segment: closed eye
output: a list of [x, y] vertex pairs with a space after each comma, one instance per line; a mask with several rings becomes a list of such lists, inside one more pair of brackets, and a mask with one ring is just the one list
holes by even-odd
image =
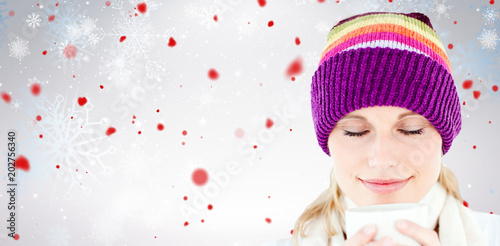
[[[399, 131], [405, 135], [409, 136], [410, 135], [421, 135], [423, 131], [423, 128], [420, 129], [415, 131], [407, 131], [399, 129]], [[360, 132], [360, 133], [345, 131], [345, 132], [344, 136], [345, 135], [352, 137], [360, 137], [366, 134], [368, 131]]]

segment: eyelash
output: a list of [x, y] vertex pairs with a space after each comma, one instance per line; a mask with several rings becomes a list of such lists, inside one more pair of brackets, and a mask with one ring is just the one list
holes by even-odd
[[[400, 129], [399, 131], [408, 136], [411, 135], [421, 135], [422, 133], [423, 128], [415, 131], [405, 131]], [[366, 131], [365, 132], [357, 133], [345, 131], [345, 135], [352, 137], [360, 137], [364, 135], [365, 135]]]

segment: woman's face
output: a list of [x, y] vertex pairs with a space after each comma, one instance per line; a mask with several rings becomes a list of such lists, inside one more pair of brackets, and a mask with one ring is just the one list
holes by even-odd
[[437, 181], [440, 172], [442, 152], [441, 148], [442, 142], [441, 136], [427, 119], [422, 116], [404, 108], [388, 106], [363, 108], [349, 113], [338, 122], [329, 136], [328, 144], [331, 156], [334, 162], [334, 172], [339, 186], [348, 197], [359, 206], [392, 203], [415, 203], [421, 200]]

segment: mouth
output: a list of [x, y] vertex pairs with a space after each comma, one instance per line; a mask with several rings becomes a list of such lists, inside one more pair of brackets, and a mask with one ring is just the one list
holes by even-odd
[[374, 179], [365, 179], [367, 180], [360, 179], [363, 184], [364, 184], [366, 188], [375, 193], [382, 194], [387, 194], [395, 192], [405, 187], [411, 178], [411, 177], [408, 178], [403, 180], [399, 179], [390, 179], [386, 180]]

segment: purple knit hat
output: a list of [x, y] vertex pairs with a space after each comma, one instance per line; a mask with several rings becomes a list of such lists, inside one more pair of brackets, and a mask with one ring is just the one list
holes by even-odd
[[453, 140], [461, 131], [461, 108], [450, 65], [445, 49], [426, 15], [419, 13], [371, 12], [350, 17], [341, 21], [332, 28], [328, 35], [327, 42], [317, 69], [312, 77], [311, 92], [311, 101], [313, 121], [319, 144], [325, 153], [330, 156], [328, 145], [328, 137], [338, 121], [350, 112], [363, 108], [375, 106], [394, 106], [408, 109], [425, 117], [441, 135], [443, 141], [442, 148], [443, 156], [450, 148]]

